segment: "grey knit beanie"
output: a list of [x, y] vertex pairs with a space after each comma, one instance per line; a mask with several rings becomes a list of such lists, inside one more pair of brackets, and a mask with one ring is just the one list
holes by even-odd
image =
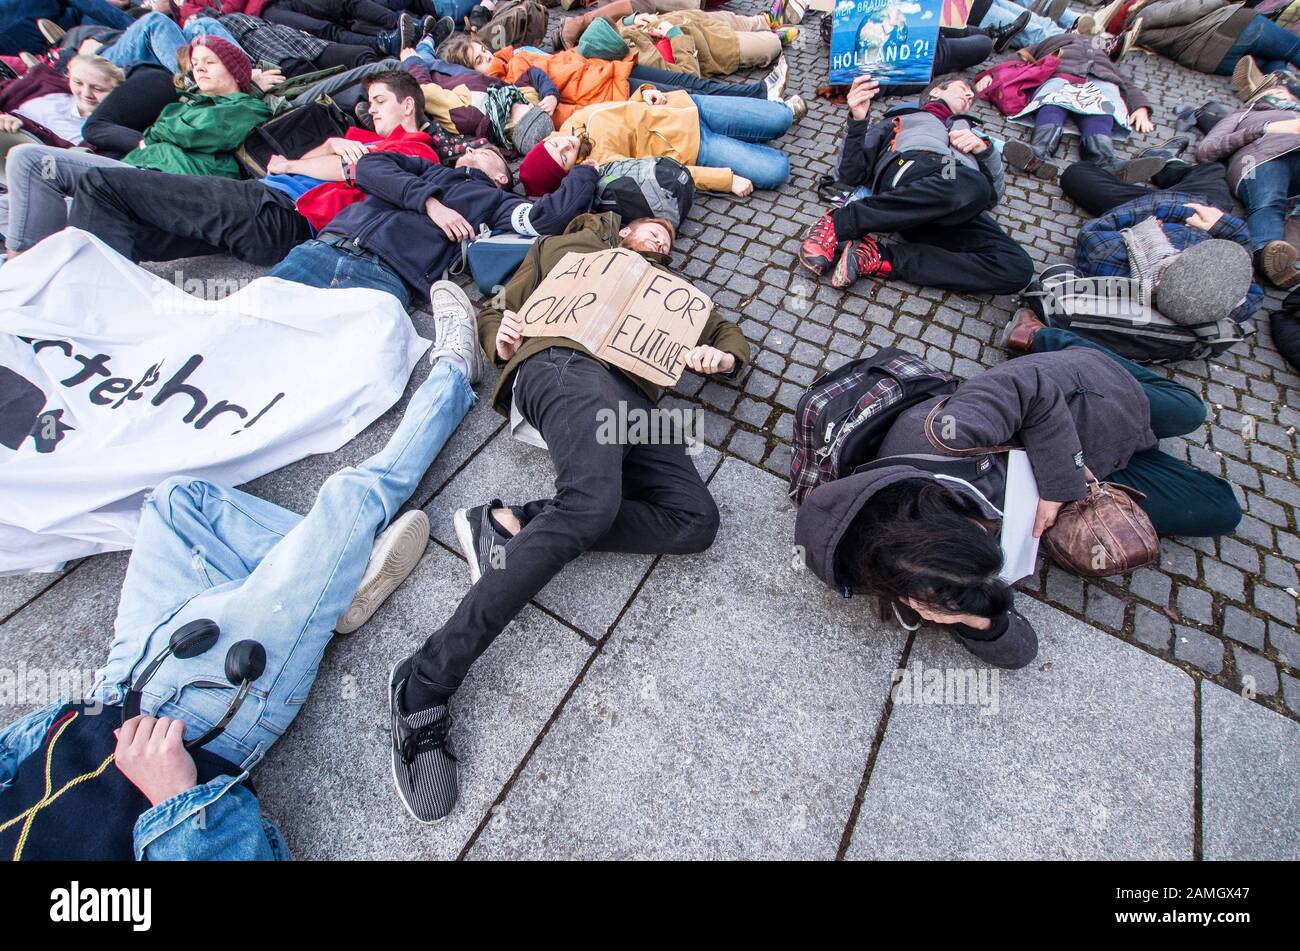
[[555, 127], [551, 116], [542, 108], [535, 106], [524, 113], [514, 127], [511, 134], [514, 149], [521, 154], [528, 154], [533, 147], [555, 131]]
[[1209, 239], [1183, 251], [1163, 268], [1155, 294], [1155, 309], [1174, 323], [1185, 325], [1226, 318], [1245, 298], [1252, 282], [1252, 262], [1249, 252], [1237, 243], [1223, 239]]

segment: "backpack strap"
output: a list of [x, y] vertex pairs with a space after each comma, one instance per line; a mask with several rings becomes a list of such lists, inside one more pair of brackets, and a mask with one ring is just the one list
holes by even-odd
[[881, 468], [900, 465], [906, 465], [936, 475], [945, 475], [963, 479], [968, 482], [972, 482], [981, 476], [989, 464], [982, 459], [971, 456], [961, 457], [944, 456], [924, 454], [900, 454], [881, 458], [856, 466], [850, 474], [855, 475]]
[[937, 450], [943, 453], [958, 456], [971, 456], [1007, 452], [1016, 447], [1009, 445], [990, 447], [978, 447], [966, 449], [960, 449], [946, 445], [933, 434], [933, 423], [941, 410], [947, 403], [952, 396], [942, 397], [935, 405], [928, 414], [924, 423], [924, 433], [929, 443]]

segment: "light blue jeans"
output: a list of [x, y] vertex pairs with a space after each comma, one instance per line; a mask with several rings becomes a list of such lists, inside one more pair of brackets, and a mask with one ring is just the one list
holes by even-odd
[[112, 45], [100, 50], [100, 55], [124, 70], [141, 63], [149, 63], [174, 71], [177, 67], [177, 52], [198, 35], [216, 35], [239, 47], [228, 30], [215, 19], [202, 17], [192, 18], [183, 29], [163, 13], [151, 12], [132, 23]]
[[[1067, 30], [1048, 18], [1031, 12], [1029, 24], [1009, 42], [1010, 48], [1017, 49], [1031, 47], [1051, 37], [1059, 35]], [[979, 25], [983, 27], [1002, 27], [1010, 24], [1025, 12], [1025, 7], [1011, 0], [993, 0], [992, 6]], [[1069, 13], [1071, 25], [1078, 14]]]
[[700, 115], [700, 146], [696, 164], [707, 167], [728, 168], [738, 175], [751, 180], [757, 189], [776, 189], [789, 179], [789, 162], [787, 156], [779, 150], [760, 144], [779, 137], [789, 130], [793, 122], [793, 111], [782, 102], [738, 97], [691, 95]]
[[191, 620], [209, 617], [221, 627], [220, 641], [201, 656], [184, 660], [169, 658], [143, 689], [141, 711], [184, 721], [187, 739], [199, 735], [220, 719], [235, 691], [224, 675], [224, 661], [231, 644], [247, 638], [263, 644], [268, 664], [233, 721], [207, 748], [232, 763], [250, 769], [283, 734], [305, 702], [336, 623], [357, 591], [377, 536], [399, 512], [433, 460], [475, 401], [474, 394], [461, 371], [440, 361], [416, 391], [397, 429], [378, 455], [328, 478], [306, 517], [241, 491], [181, 477], [167, 479], [146, 502], [122, 591], [108, 660], [98, 675], [92, 697], [108, 704], [121, 703], [134, 678], [166, 645], [173, 631]]

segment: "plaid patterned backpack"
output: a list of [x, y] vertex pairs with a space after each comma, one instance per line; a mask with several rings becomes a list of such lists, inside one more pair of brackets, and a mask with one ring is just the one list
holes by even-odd
[[816, 486], [851, 473], [856, 467], [874, 459], [894, 419], [905, 410], [932, 397], [949, 394], [956, 390], [956, 378], [897, 348], [883, 348], [871, 356], [852, 361], [814, 381], [800, 399], [796, 411], [789, 494], [799, 505]]

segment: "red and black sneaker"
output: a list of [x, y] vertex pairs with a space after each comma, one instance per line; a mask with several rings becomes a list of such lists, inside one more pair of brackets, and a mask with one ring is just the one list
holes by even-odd
[[814, 273], [820, 276], [834, 261], [839, 244], [833, 220], [833, 212], [828, 211], [812, 225], [807, 238], [802, 242], [799, 254], [800, 263]]
[[832, 287], [839, 288], [849, 287], [858, 277], [873, 275], [880, 271], [883, 263], [879, 248], [874, 238], [867, 237], [848, 242], [839, 258], [831, 278]]

